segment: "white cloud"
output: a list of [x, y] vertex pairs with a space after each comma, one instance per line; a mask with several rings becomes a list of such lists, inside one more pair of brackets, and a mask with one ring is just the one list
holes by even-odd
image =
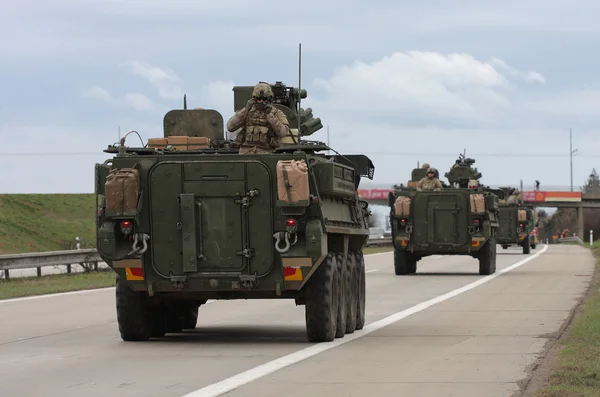
[[167, 68], [161, 68], [153, 66], [137, 61], [129, 61], [124, 64], [130, 67], [131, 71], [135, 74], [144, 78], [154, 86], [162, 98], [174, 100], [182, 100], [183, 96], [183, 92], [179, 86], [180, 78], [171, 70]]
[[82, 93], [83, 98], [93, 99], [105, 102], [109, 104], [115, 104], [116, 101], [109, 92], [102, 88], [97, 86], [95, 86], [84, 90]]
[[153, 109], [153, 102], [144, 95], [140, 93], [129, 93], [125, 95], [124, 101], [130, 106], [137, 110], [146, 110]]
[[314, 84], [325, 91], [327, 97], [316, 100], [318, 108], [323, 108], [355, 118], [363, 118], [366, 111], [373, 117], [407, 122], [438, 123], [458, 123], [462, 125], [492, 125], [505, 122], [507, 113], [519, 112], [518, 106], [524, 98], [524, 94], [517, 84], [522, 81], [529, 83], [545, 83], [545, 78], [537, 72], [522, 72], [498, 59], [487, 62], [479, 60], [468, 54], [443, 54], [431, 52], [411, 51], [407, 52], [396, 52], [377, 61], [367, 62], [356, 61], [350, 66], [339, 68], [327, 79], [315, 79]]
[[115, 97], [103, 88], [96, 86], [83, 90], [82, 95], [84, 98], [102, 101], [112, 106], [121, 108], [126, 107], [130, 107], [136, 110], [148, 110], [153, 109], [154, 106], [151, 100], [141, 93], [128, 93], [121, 99]]

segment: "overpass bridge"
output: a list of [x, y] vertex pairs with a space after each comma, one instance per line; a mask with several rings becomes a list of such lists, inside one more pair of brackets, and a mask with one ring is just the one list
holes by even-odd
[[[536, 207], [575, 208], [578, 220], [577, 235], [581, 237], [585, 235], [583, 228], [584, 223], [583, 208], [600, 208], [600, 190], [592, 192], [570, 191], [570, 187], [564, 186], [549, 186], [544, 190], [521, 191], [521, 196], [524, 203]], [[376, 187], [370, 186], [362, 189], [358, 189], [359, 196], [367, 201], [372, 205], [388, 205], [388, 193], [393, 191], [392, 186], [381, 185]], [[492, 188], [498, 188], [501, 186], [489, 186]], [[500, 185], [503, 187], [511, 185]]]

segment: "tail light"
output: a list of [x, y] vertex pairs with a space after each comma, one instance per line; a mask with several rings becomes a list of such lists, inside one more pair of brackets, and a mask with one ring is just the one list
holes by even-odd
[[406, 224], [406, 219], [401, 219], [400, 223], [401, 223], [402, 226], [405, 226]]
[[290, 233], [294, 233], [297, 229], [297, 224], [296, 220], [292, 218], [288, 218], [285, 223], [286, 227], [286, 231]]
[[133, 227], [133, 223], [129, 220], [122, 220], [120, 224], [120, 228], [122, 233], [125, 235], [129, 235], [132, 231]]
[[523, 223], [520, 223], [520, 227], [523, 227]]
[[473, 223], [475, 226], [479, 226], [480, 222], [479, 219], [475, 219], [474, 218]]

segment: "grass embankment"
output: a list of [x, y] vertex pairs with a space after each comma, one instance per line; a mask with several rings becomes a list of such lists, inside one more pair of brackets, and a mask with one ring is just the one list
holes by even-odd
[[6, 194], [0, 196], [0, 254], [31, 252], [52, 251], [75, 248], [75, 237], [81, 237], [81, 248], [95, 247], [95, 229], [94, 218], [95, 198], [94, 194]]
[[600, 271], [600, 241], [596, 241], [592, 247], [587, 242], [586, 246], [591, 248], [595, 256], [597, 270], [592, 282], [590, 292], [580, 307], [576, 316], [560, 342], [558, 354], [550, 375], [545, 385], [533, 395], [537, 397], [600, 397]]

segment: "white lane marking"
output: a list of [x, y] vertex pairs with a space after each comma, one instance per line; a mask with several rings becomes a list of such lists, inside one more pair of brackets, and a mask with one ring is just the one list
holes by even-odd
[[[90, 289], [74, 291], [58, 293], [50, 294], [38, 295], [25, 297], [0, 300], [0, 304], [18, 302], [31, 300], [52, 298], [57, 297], [88, 293], [110, 290], [114, 290], [115, 287], [104, 287], [102, 288]], [[385, 252], [369, 254], [363, 255], [366, 257], [377, 256], [383, 254], [388, 254], [394, 251], [389, 251]], [[206, 303], [210, 303], [214, 301], [209, 301]]]
[[473, 289], [478, 286], [490, 281], [502, 274], [511, 271], [536, 258], [542, 254], [549, 248], [546, 244], [541, 251], [522, 260], [502, 270], [459, 288], [391, 315], [383, 319], [366, 325], [363, 329], [330, 342], [316, 344], [301, 350], [268, 362], [218, 382], [189, 393], [182, 397], [216, 397], [284, 368], [346, 343], [365, 336], [411, 315], [422, 311], [434, 305]]
[[366, 273], [369, 273], [378, 271], [381, 269], [374, 269], [370, 270], [364, 272]]

